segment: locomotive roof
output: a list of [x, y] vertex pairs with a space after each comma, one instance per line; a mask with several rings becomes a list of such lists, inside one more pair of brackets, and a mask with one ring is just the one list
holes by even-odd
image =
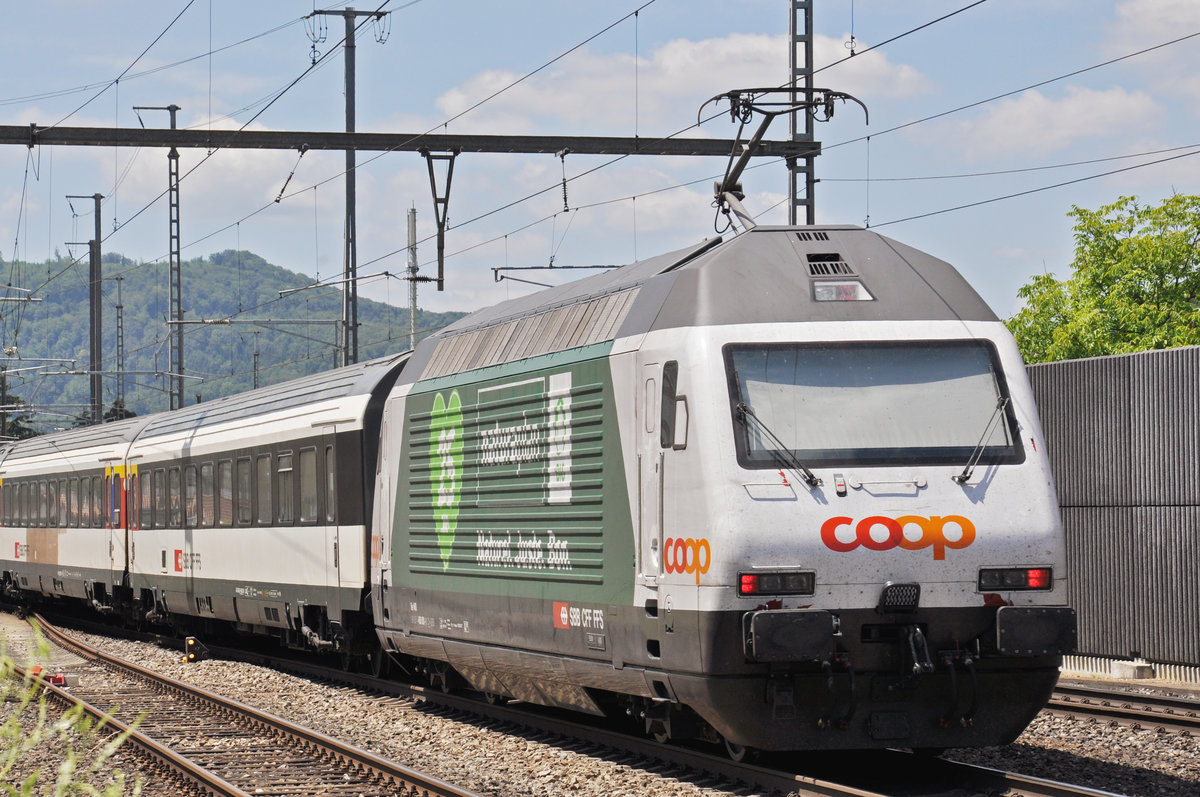
[[[968, 283], [949, 263], [870, 230], [849, 226], [820, 227], [758, 227], [700, 255], [668, 275], [673, 284], [660, 309], [646, 329], [659, 329], [683, 326], [810, 321], [937, 320], [997, 321], [997, 317]], [[860, 281], [874, 299], [870, 301], [817, 301], [814, 296], [814, 281]]]
[[[982, 299], [950, 264], [867, 229], [850, 226], [818, 226], [810, 227], [757, 227], [727, 240], [713, 238], [687, 248], [492, 306], [471, 314], [423, 342], [402, 379], [410, 382], [541, 355], [655, 330], [686, 326], [809, 321], [920, 320], [998, 320]], [[812, 284], [821, 279], [860, 281], [872, 297], [872, 301], [816, 301]]]

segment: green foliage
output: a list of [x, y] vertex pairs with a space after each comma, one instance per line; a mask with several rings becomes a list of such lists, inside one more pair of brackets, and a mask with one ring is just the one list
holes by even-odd
[[1036, 276], [1017, 292], [1026, 304], [1008, 323], [1027, 362], [1043, 362], [1200, 344], [1200, 195], [1174, 195], [1156, 206], [1140, 206], [1134, 197], [1124, 197], [1095, 211], [1073, 206], [1076, 252], [1072, 277], [1061, 282], [1048, 275]]
[[[256, 350], [261, 386], [331, 369], [335, 361], [343, 293], [335, 288], [315, 288], [280, 296], [280, 291], [311, 285], [311, 278], [279, 267], [250, 252], [228, 250], [181, 263], [184, 320], [255, 319], [263, 324], [185, 326], [184, 367], [185, 379], [185, 404], [194, 403], [198, 394], [207, 400], [253, 389]], [[168, 263], [137, 263], [114, 253], [104, 255], [103, 346], [106, 370], [115, 370], [116, 332], [119, 275], [127, 371], [139, 372], [126, 378], [125, 407], [139, 416], [168, 409], [166, 372], [169, 366], [168, 318]], [[5, 269], [31, 285], [63, 272], [38, 294], [39, 303], [0, 308], [0, 345], [30, 357], [74, 360], [74, 369], [52, 366], [47, 371], [86, 371], [89, 366], [87, 261], [73, 265], [65, 258], [39, 265], [15, 264]], [[35, 417], [38, 433], [72, 425], [78, 417], [87, 418], [90, 386], [87, 376], [18, 371], [10, 365], [8, 390], [40, 408], [50, 407], [65, 418], [39, 412]], [[409, 311], [359, 297], [359, 360], [365, 360], [408, 349]], [[417, 312], [420, 338], [459, 319], [464, 314]], [[103, 405], [111, 408], [117, 398], [117, 378], [105, 376]], [[394, 295], [407, 297], [407, 283], [398, 283]], [[115, 417], [121, 410], [107, 409], [105, 417]], [[289, 322], [272, 325], [266, 319]]]
[[[0, 793], [9, 797], [66, 797], [70, 795], [88, 795], [92, 797], [119, 797], [126, 793], [126, 776], [121, 770], [114, 770], [110, 777], [100, 773], [128, 736], [128, 732], [116, 735], [101, 744], [101, 739], [109, 734], [107, 718], [97, 721], [87, 715], [77, 706], [66, 711], [57, 720], [51, 721], [45, 692], [32, 674], [35, 661], [47, 659], [49, 648], [39, 633], [23, 678], [18, 676], [12, 659], [4, 652], [0, 652], [0, 703], [8, 713], [0, 727]], [[22, 766], [23, 758], [45, 748], [61, 751], [62, 760], [52, 779], [44, 778], [42, 770]], [[141, 795], [142, 784], [139, 776], [132, 785], [131, 795]], [[101, 787], [94, 786], [93, 781], [106, 781]]]

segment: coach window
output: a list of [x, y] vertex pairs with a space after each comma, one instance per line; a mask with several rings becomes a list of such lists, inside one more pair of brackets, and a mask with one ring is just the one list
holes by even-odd
[[237, 521], [239, 525], [249, 525], [252, 521], [252, 474], [250, 458], [245, 457], [237, 459]]
[[79, 482], [78, 478], [71, 478], [68, 483], [67, 508], [67, 525], [73, 527], [77, 527], [79, 523]]
[[326, 445], [325, 450], [325, 519], [327, 523], [335, 523], [337, 519], [336, 514], [336, 475], [333, 445]]
[[177, 528], [183, 526], [183, 505], [182, 476], [180, 467], [172, 467], [167, 470], [168, 480], [168, 527]]
[[80, 482], [79, 527], [85, 528], [91, 526], [91, 497], [90, 480], [86, 477], [81, 477]]
[[97, 505], [99, 508], [97, 520], [97, 526], [103, 527], [107, 526], [111, 517], [113, 503], [112, 502], [111, 485], [115, 478], [106, 473], [101, 479], [101, 492], [100, 499]]
[[158, 528], [165, 528], [167, 524], [167, 496], [166, 473], [165, 469], [159, 468], [154, 471], [153, 482], [154, 526]]
[[299, 452], [300, 513], [299, 519], [301, 523], [315, 523], [318, 517], [319, 483], [317, 468], [317, 453], [315, 448], [306, 448]]
[[102, 512], [103, 490], [102, 478], [99, 476], [92, 476], [93, 507], [93, 527], [104, 527], [104, 520]]
[[217, 525], [225, 527], [231, 526], [233, 521], [233, 505], [232, 460], [223, 460], [218, 463], [217, 468], [216, 495], [216, 519]]
[[184, 488], [183, 499], [185, 524], [189, 529], [198, 526], [198, 497], [197, 470], [194, 465], [188, 465], [183, 470], [183, 480]]
[[67, 527], [69, 518], [68, 509], [68, 480], [60, 479], [58, 487], [58, 504], [59, 508], [58, 517], [58, 522], [61, 527]]
[[270, 454], [258, 456], [255, 464], [256, 468], [255, 479], [257, 491], [257, 507], [256, 520], [259, 525], [268, 526], [272, 524], [272, 491], [271, 487], [272, 479]]
[[139, 474], [139, 493], [140, 505], [139, 528], [153, 528], [154, 524], [153, 513], [153, 493], [152, 484], [153, 480], [152, 471], [147, 470]]
[[39, 500], [38, 525], [45, 526], [48, 524], [48, 490], [46, 482], [43, 481], [39, 483]]
[[294, 484], [293, 477], [292, 454], [288, 452], [279, 454], [277, 467], [278, 477], [278, 520], [282, 523], [292, 523], [295, 517], [294, 506]]
[[57, 483], [55, 480], [51, 480], [48, 485], [49, 494], [48, 498], [49, 502], [49, 524], [52, 526], [58, 526], [58, 496]]
[[133, 471], [127, 476], [125, 484], [125, 504], [127, 508], [127, 527], [131, 529], [138, 529], [139, 492], [140, 482], [137, 472]]
[[216, 514], [216, 485], [213, 480], [213, 463], [206, 462], [200, 466], [200, 525], [208, 528], [213, 525], [213, 519]]

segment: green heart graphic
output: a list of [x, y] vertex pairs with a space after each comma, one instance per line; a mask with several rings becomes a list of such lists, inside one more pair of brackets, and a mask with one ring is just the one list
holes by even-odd
[[431, 491], [434, 502], [434, 522], [444, 571], [448, 570], [456, 530], [462, 478], [462, 422], [461, 401], [457, 391], [453, 391], [447, 403], [439, 392], [433, 401], [430, 437], [430, 449], [432, 478]]

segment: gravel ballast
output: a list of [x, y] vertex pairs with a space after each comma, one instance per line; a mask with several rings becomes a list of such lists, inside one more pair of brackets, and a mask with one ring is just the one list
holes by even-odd
[[[178, 652], [143, 643], [80, 635], [88, 643], [129, 660], [268, 711], [452, 783], [488, 795], [616, 797], [655, 795], [670, 797], [748, 794], [744, 789], [735, 792], [679, 780], [674, 773], [662, 774], [489, 728], [485, 723], [447, 718], [411, 701], [365, 694], [354, 689], [318, 683], [249, 664], [211, 660], [183, 665]], [[1014, 744], [995, 748], [947, 751], [946, 758], [1129, 795], [1194, 795], [1200, 793], [1200, 740], [1192, 737], [1166, 736], [1042, 713]], [[175, 797], [177, 790], [157, 791], [152, 776], [145, 777], [145, 795]]]

